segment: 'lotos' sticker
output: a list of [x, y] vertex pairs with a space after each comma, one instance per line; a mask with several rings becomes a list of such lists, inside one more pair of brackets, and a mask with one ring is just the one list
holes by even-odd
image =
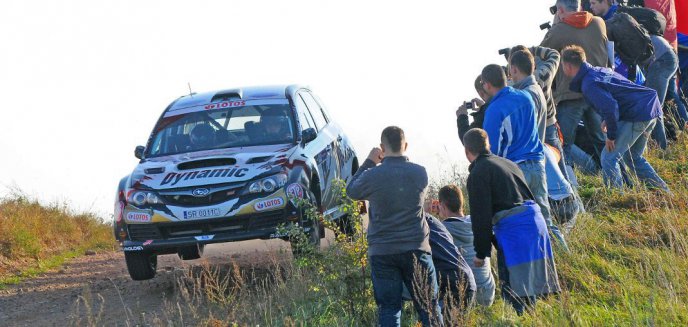
[[127, 221], [132, 222], [150, 222], [151, 220], [151, 215], [147, 213], [137, 212], [130, 212], [128, 213], [127, 214]]
[[262, 211], [283, 206], [284, 202], [282, 198], [273, 198], [275, 199], [270, 199], [262, 201], [259, 202], [254, 205], [254, 209], [257, 211]]

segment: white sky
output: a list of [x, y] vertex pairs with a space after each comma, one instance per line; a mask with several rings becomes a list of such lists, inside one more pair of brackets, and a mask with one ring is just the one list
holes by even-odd
[[372, 146], [379, 144], [379, 132], [392, 123], [405, 129], [410, 145], [409, 157], [435, 174], [450, 163], [465, 165], [466, 161], [456, 132], [454, 112], [461, 101], [474, 98], [473, 81], [484, 65], [491, 63], [506, 64], [496, 50], [517, 44], [536, 45], [544, 35], [537, 26], [552, 18], [547, 9], [554, 0], [438, 1], [283, 1], [97, 1], [57, 1], [3, 0], [0, 24], [0, 196], [14, 187], [45, 202], [66, 201], [76, 211], [92, 211], [109, 218], [118, 181], [138, 164], [132, 153], [136, 145], [143, 145], [160, 114], [173, 99], [188, 93], [188, 81], [196, 92], [244, 86], [299, 83], [309, 85], [323, 99], [331, 113], [353, 141], [359, 156], [364, 158]]

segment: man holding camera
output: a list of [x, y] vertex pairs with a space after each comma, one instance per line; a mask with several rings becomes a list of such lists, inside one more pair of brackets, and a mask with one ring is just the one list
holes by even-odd
[[[374, 295], [378, 308], [379, 326], [400, 326], [402, 306], [402, 289], [404, 284], [408, 289], [419, 317], [424, 327], [442, 323], [442, 318], [438, 303], [438, 287], [429, 238], [430, 229], [425, 219], [423, 207], [428, 183], [428, 176], [424, 167], [410, 162], [404, 154], [408, 147], [403, 129], [393, 126], [383, 129], [380, 148], [373, 148], [367, 159], [348, 183], [346, 191], [349, 197], [356, 200], [368, 200], [370, 204], [368, 235], [368, 253], [371, 270]], [[422, 291], [428, 294], [418, 294]]]
[[[596, 66], [609, 67], [609, 60], [607, 44], [606, 25], [602, 19], [584, 11], [580, 11], [580, 0], [557, 0], [555, 23], [542, 41], [541, 46], [547, 47], [560, 51], [568, 45], [577, 44], [583, 47], [588, 54], [592, 64]], [[564, 140], [564, 146], [565, 158], [572, 158], [571, 149], [576, 137], [576, 129], [580, 121], [584, 121], [586, 129], [595, 147], [597, 160], [604, 146], [605, 140], [604, 134], [600, 128], [601, 118], [585, 101], [581, 93], [568, 90], [571, 79], [564, 74], [562, 69], [559, 69], [555, 78], [554, 98], [557, 106], [557, 118]]]
[[[480, 98], [474, 98], [473, 100], [465, 102], [460, 106], [456, 112], [457, 118], [457, 126], [459, 138], [463, 143], [463, 137], [467, 131], [473, 128], [482, 128], [483, 123], [486, 110], [489, 104], [489, 97], [482, 86], [481, 76], [479, 74], [474, 83], [474, 87]], [[475, 112], [470, 114], [473, 118], [473, 122], [469, 123], [468, 110], [475, 110]]]

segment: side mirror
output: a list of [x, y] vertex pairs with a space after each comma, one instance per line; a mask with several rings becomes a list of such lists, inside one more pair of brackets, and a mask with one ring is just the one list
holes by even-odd
[[143, 158], [144, 150], [145, 152], [145, 147], [140, 145], [135, 148], [134, 154], [136, 158], [141, 159]]
[[305, 144], [306, 144], [316, 139], [317, 137], [317, 133], [315, 129], [313, 128], [308, 128], [302, 132], [302, 143]]

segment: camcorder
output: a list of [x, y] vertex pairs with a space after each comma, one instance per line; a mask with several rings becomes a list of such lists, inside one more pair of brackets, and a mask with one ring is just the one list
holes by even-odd
[[463, 106], [467, 109], [475, 110], [475, 103], [472, 101], [464, 101]]

